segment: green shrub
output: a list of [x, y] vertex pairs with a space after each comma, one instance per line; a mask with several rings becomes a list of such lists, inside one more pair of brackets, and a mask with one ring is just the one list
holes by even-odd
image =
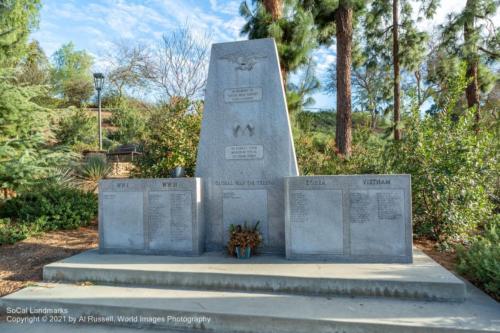
[[457, 119], [448, 111], [443, 111], [437, 115], [421, 118], [416, 114], [406, 121], [405, 136], [401, 142], [390, 142], [383, 154], [385, 165], [381, 168], [388, 173], [407, 173], [412, 175], [413, 214], [414, 229], [417, 235], [425, 236], [439, 241], [442, 246], [447, 247], [452, 243], [465, 241], [474, 234], [477, 228], [485, 225], [492, 219], [494, 208], [491, 196], [494, 192], [496, 181], [496, 149], [493, 133], [485, 129], [477, 134], [474, 130], [474, 121], [472, 112]]
[[29, 229], [27, 225], [20, 223], [13, 223], [9, 218], [0, 219], [0, 245], [5, 244], [13, 244], [19, 241], [26, 239], [29, 235]]
[[417, 114], [405, 116], [406, 126], [403, 139], [399, 143], [365, 129], [360, 128], [353, 132], [353, 152], [350, 158], [341, 158], [336, 152], [334, 137], [321, 132], [305, 132], [295, 128], [295, 146], [301, 174], [309, 175], [386, 173], [391, 174], [411, 174], [412, 178], [413, 219], [415, 235], [436, 239], [444, 249], [454, 242], [464, 242], [475, 233], [476, 229], [486, 224], [492, 217], [495, 207], [493, 198], [497, 197], [497, 185], [498, 163], [495, 155], [497, 150], [494, 130], [486, 127], [478, 133], [474, 130], [473, 112], [455, 119], [450, 112], [443, 111], [437, 115], [421, 117]]
[[142, 155], [138, 158], [134, 160], [137, 170], [136, 175], [142, 177], [170, 177], [170, 170], [178, 166], [184, 167], [188, 176], [194, 175], [198, 142], [201, 125], [201, 106], [191, 104], [186, 100], [180, 99], [172, 101], [168, 104], [152, 110], [147, 121], [145, 138], [142, 143]]
[[80, 152], [86, 150], [94, 150], [98, 147], [97, 140], [97, 119], [96, 115], [89, 111], [79, 108], [71, 107], [61, 111], [60, 118], [56, 132], [56, 137], [60, 144], [71, 147], [75, 151]]
[[474, 238], [471, 243], [467, 248], [460, 246], [458, 248], [458, 257], [459, 261], [458, 268], [459, 272], [463, 274], [500, 300], [500, 215], [497, 215], [491, 226], [486, 227], [483, 234]]
[[1, 208], [1, 217], [9, 218], [16, 224], [24, 224], [33, 232], [61, 229], [72, 229], [89, 223], [97, 216], [97, 198], [95, 194], [82, 191], [78, 189], [52, 184], [47, 185], [39, 185], [28, 192], [20, 193], [18, 196], [6, 201]]
[[352, 156], [347, 159], [340, 156], [337, 153], [334, 136], [323, 132], [304, 132], [296, 128], [294, 128], [294, 140], [300, 173], [306, 175], [326, 175], [383, 173], [381, 166], [382, 162], [381, 156], [386, 142], [377, 135], [372, 133], [367, 129], [360, 128], [353, 133], [353, 148]]
[[111, 125], [117, 129], [109, 134], [110, 139], [123, 144], [137, 143], [141, 142], [145, 134], [145, 116], [143, 115], [144, 111], [140, 109], [133, 103], [128, 103], [127, 101], [123, 101], [117, 104], [113, 108], [111, 119]]

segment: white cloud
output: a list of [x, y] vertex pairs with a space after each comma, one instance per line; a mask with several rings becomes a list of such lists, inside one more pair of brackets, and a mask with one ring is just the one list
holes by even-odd
[[50, 57], [63, 43], [58, 37], [58, 36], [49, 31], [37, 31], [31, 35], [31, 39], [37, 40], [39, 42], [47, 56]]
[[[220, 16], [221, 11], [226, 12], [231, 9], [231, 2], [222, 4], [215, 1], [211, 2], [211, 11], [209, 12], [205, 9], [201, 7], [191, 5], [184, 1], [171, 1], [151, 0], [161, 8], [162, 14], [164, 14], [169, 18], [181, 25], [186, 24], [190, 26], [196, 36], [205, 36], [207, 33], [210, 34], [215, 42], [230, 41], [238, 38], [239, 30], [244, 23], [244, 20], [240, 18], [238, 12], [234, 13], [235, 17], [228, 20]], [[241, 24], [240, 28], [237, 24]]]
[[318, 76], [322, 78], [323, 73], [325, 73], [332, 63], [336, 62], [336, 50], [334, 45], [329, 47], [322, 47], [318, 49], [313, 52], [313, 60], [317, 65], [316, 71]]
[[91, 36], [93, 39], [98, 41], [99, 40], [107, 39], [106, 36], [103, 31], [94, 27], [88, 26], [79, 26], [81, 27], [77, 27], [76, 31], [78, 31], [87, 35]]
[[89, 13], [78, 8], [75, 4], [71, 2], [57, 3], [49, 3], [44, 6], [48, 7], [47, 10], [53, 18], [54, 17], [61, 18], [65, 18], [73, 22], [77, 21], [81, 22], [88, 21], [94, 21], [98, 18], [93, 15], [89, 15]]
[[210, 8], [212, 12], [217, 13], [228, 15], [239, 15], [239, 7], [241, 3], [242, 0], [226, 0], [226, 1], [222, 3], [218, 2], [218, 0], [209, 0], [210, 4]]
[[217, 0], [209, 0], [212, 12], [213, 11], [217, 11], [218, 7], [217, 4]]
[[455, 0], [453, 1], [441, 1], [435, 15], [431, 21], [429, 25], [434, 26], [434, 27], [438, 25], [446, 22], [447, 16], [451, 13], [455, 14], [461, 12], [464, 8], [467, 0]]
[[166, 20], [153, 9], [144, 5], [132, 4], [122, 1], [118, 1], [106, 0], [104, 4], [91, 4], [85, 7], [89, 15], [94, 15], [101, 18], [99, 23], [109, 28], [114, 31], [114, 37], [130, 39], [137, 38], [144, 33], [152, 33], [152, 24], [157, 24], [163, 27], [171, 27]]
[[237, 40], [244, 38], [240, 36], [240, 33], [241, 29], [245, 23], [245, 21], [243, 17], [237, 16], [224, 23], [224, 28], [228, 31], [232, 38], [232, 39]]
[[237, 0], [233, 0], [228, 2], [223, 5], [219, 6], [218, 10], [220, 11], [218, 12], [228, 15], [232, 15], [239, 16], [239, 9], [241, 2], [242, 1]]
[[[455, 15], [459, 13], [464, 9], [466, 4], [466, 0], [454, 0], [452, 1], [440, 1], [440, 4], [436, 11], [436, 12], [432, 19], [429, 20], [425, 19], [417, 23], [418, 28], [424, 31], [431, 32], [437, 29], [439, 25], [446, 23], [450, 14]], [[417, 17], [419, 8], [419, 3], [413, 0], [412, 2], [413, 8], [414, 16]], [[500, 22], [500, 11], [497, 12], [493, 19], [494, 22]]]

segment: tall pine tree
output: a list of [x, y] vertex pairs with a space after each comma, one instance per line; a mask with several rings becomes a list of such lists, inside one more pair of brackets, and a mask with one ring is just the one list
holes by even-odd
[[[426, 43], [428, 37], [427, 33], [417, 30], [413, 9], [414, 1], [406, 0], [372, 1], [364, 22], [364, 29], [366, 33], [366, 42], [365, 47], [369, 66], [380, 66], [392, 71], [393, 81], [392, 105], [393, 115], [393, 131], [395, 140], [401, 139], [402, 132], [401, 115], [401, 70], [405, 70], [411, 73], [415, 72], [417, 81], [421, 78], [417, 72], [417, 68], [424, 58]], [[438, 0], [419, 0], [420, 8], [417, 20], [424, 18], [431, 18], [434, 14], [439, 3]]]
[[299, 6], [297, 0], [285, 0], [284, 2], [277, 0], [252, 0], [251, 4], [244, 0], [240, 7], [240, 13], [247, 21], [241, 30], [242, 35], [247, 35], [249, 39], [265, 38], [270, 37], [275, 39], [280, 59], [280, 63], [284, 87], [286, 88], [289, 73], [293, 72], [308, 62], [310, 52], [316, 47], [316, 38], [312, 14]]
[[27, 45], [25, 54], [18, 63], [16, 69], [16, 79], [18, 83], [26, 85], [44, 85], [49, 83], [50, 75], [50, 63], [38, 41], [34, 40]]
[[41, 4], [39, 0], [2, 0], [0, 3], [0, 70], [9, 67], [13, 67], [25, 51], [26, 47], [26, 43], [29, 33], [38, 25], [38, 15]]
[[[467, 66], [466, 75], [468, 82], [465, 92], [468, 108], [475, 107], [475, 116], [477, 129], [479, 129], [479, 124], [481, 117], [480, 106], [481, 80], [481, 76], [480, 70], [489, 71], [486, 67], [481, 65], [491, 61], [499, 60], [500, 54], [500, 30], [493, 21], [495, 15], [498, 7], [499, 1], [495, 0], [467, 0], [465, 7], [458, 15], [451, 15], [448, 22], [443, 28], [442, 45], [449, 55], [457, 56], [465, 61]], [[484, 73], [483, 76], [487, 77], [489, 73]]]
[[283, 0], [263, 0], [263, 4], [267, 12], [270, 13], [273, 20], [277, 20], [282, 17], [283, 9]]
[[[363, 45], [365, 34], [361, 26], [356, 31], [353, 43], [354, 45], [352, 53], [352, 69], [351, 74], [353, 90], [352, 88], [353, 111], [360, 111], [369, 112], [371, 116], [371, 120], [370, 127], [373, 129], [377, 128], [377, 120], [380, 114], [386, 114], [388, 101], [392, 96], [392, 87], [390, 74], [386, 67], [382, 66], [383, 61], [368, 61], [368, 57], [365, 49]], [[333, 62], [328, 69], [325, 85], [326, 91], [332, 94], [337, 94], [337, 64]]]
[[312, 13], [315, 24], [318, 30], [318, 39], [321, 44], [330, 45], [335, 38], [337, 49], [336, 84], [337, 92], [337, 106], [336, 145], [339, 153], [345, 156], [351, 155], [352, 145], [352, 116], [351, 83], [352, 47], [353, 39], [353, 29], [356, 15], [365, 6], [365, 1], [357, 0], [341, 0], [337, 1], [325, 0], [301, 0], [301, 6]]
[[0, 188], [4, 197], [10, 196], [13, 192], [37, 178], [46, 176], [53, 166], [58, 164], [64, 156], [52, 150], [50, 146], [51, 134], [49, 126], [50, 116], [49, 111], [35, 104], [32, 99], [40, 95], [41, 89], [37, 86], [30, 86], [23, 84], [17, 84], [15, 66], [25, 55], [27, 48], [26, 42], [30, 31], [36, 26], [39, 8], [39, 1], [33, 0], [8, 0], [0, 2]]

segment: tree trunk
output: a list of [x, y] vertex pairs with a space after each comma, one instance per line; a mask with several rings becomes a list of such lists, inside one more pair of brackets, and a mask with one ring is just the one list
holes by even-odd
[[394, 81], [394, 120], [393, 118], [394, 126], [394, 140], [401, 140], [400, 119], [400, 74], [399, 51], [399, 38], [398, 34], [399, 16], [399, 0], [393, 0], [393, 59]]
[[475, 106], [479, 109], [479, 98], [478, 75], [478, 65], [477, 61], [467, 61], [467, 68], [466, 73], [467, 79], [471, 81], [466, 88], [466, 94], [468, 106], [469, 108]]
[[[263, 3], [264, 7], [267, 12], [271, 14], [273, 22], [274, 21], [276, 21], [282, 17], [283, 13], [283, 0], [264, 0]], [[286, 92], [287, 80], [287, 72], [284, 67], [283, 64], [280, 63], [281, 72], [282, 76], [282, 80], [283, 86]]]
[[[473, 37], [475, 27], [474, 16], [464, 22], [464, 40], [466, 48], [468, 48], [468, 53], [466, 56], [467, 69], [466, 67], [466, 77], [468, 81], [468, 84], [466, 88], [466, 96], [468, 107], [476, 107], [475, 113], [476, 129], [479, 129], [480, 113], [480, 100], [478, 78], [478, 58], [476, 45], [470, 45], [475, 42], [471, 40]], [[472, 0], [467, 0], [466, 9], [474, 4]]]
[[480, 111], [479, 96], [478, 73], [478, 64], [476, 59], [472, 61], [467, 61], [467, 65], [466, 76], [469, 81], [468, 87], [467, 85], [466, 90], [467, 103], [469, 108], [476, 107], [475, 114], [475, 120], [477, 129], [479, 129], [479, 123], [481, 118]]
[[280, 18], [281, 18], [283, 11], [283, 4], [282, 0], [264, 0], [263, 3], [265, 8], [268, 13], [270, 13], [274, 21]]
[[280, 66], [281, 73], [282, 77], [282, 81], [285, 92], [287, 89], [287, 72], [283, 66], [281, 64]]
[[335, 15], [337, 46], [337, 93], [336, 136], [336, 145], [340, 154], [347, 156], [351, 156], [352, 130], [351, 99], [351, 72], [352, 32], [353, 28], [352, 26], [353, 10], [345, 5], [341, 4], [338, 8]]
[[421, 76], [420, 69], [417, 69], [414, 73], [416, 79], [417, 97], [418, 106], [420, 107], [422, 105], [421, 86]]
[[372, 108], [371, 113], [371, 121], [370, 128], [373, 130], [375, 130], [377, 126], [377, 115], [376, 110], [373, 110]]

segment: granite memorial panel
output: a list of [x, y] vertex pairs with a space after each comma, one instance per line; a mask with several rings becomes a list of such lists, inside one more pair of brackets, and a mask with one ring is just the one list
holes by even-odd
[[190, 255], [197, 255], [202, 253], [204, 249], [204, 228], [201, 196], [203, 191], [200, 178], [169, 178], [167, 179], [125, 179], [101, 180], [99, 184], [99, 223], [100, 241], [99, 248], [101, 252], [112, 253], [169, 254]]
[[412, 261], [411, 185], [410, 175], [353, 175], [351, 176], [315, 176], [289, 177], [285, 179], [286, 237], [286, 256], [291, 259], [313, 259], [352, 262], [398, 262], [407, 263]]

